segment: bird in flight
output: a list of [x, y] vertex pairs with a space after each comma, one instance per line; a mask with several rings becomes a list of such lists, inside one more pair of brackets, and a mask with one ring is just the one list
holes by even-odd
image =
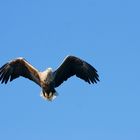
[[7, 84], [8, 81], [12, 81], [17, 78], [21, 76], [29, 79], [30, 80], [31, 80], [37, 84], [42, 88], [41, 95], [43, 98], [48, 100], [51, 101], [57, 96], [57, 93], [55, 89], [56, 88], [62, 84], [65, 81], [72, 76], [76, 75], [79, 78], [90, 84], [93, 83], [93, 84], [98, 82], [99, 80], [99, 75], [97, 74], [97, 70], [92, 66], [83, 60], [74, 56], [67, 56], [63, 61], [61, 65], [54, 71], [51, 69], [53, 68], [49, 68], [42, 72], [39, 71], [35, 68], [28, 62], [23, 58], [21, 57], [18, 58], [10, 61], [3, 65], [0, 69], [0, 79], [1, 83], [3, 83]]

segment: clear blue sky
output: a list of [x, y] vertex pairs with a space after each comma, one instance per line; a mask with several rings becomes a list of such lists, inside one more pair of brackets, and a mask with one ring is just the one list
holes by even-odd
[[0, 140], [7, 140], [75, 140], [140, 140], [140, 52], [140, 2], [136, 0], [66, 0], [0, 0], [0, 66], [9, 60], [20, 56], [24, 57], [37, 68], [42, 71], [48, 67], [57, 68], [67, 54], [75, 55], [85, 60], [97, 68], [99, 72], [101, 82], [96, 85], [89, 85], [74, 77], [70, 79], [57, 89], [59, 96], [52, 102], [47, 102], [40, 97], [40, 88], [36, 85], [24, 78], [20, 78], [6, 85], [0, 85]]

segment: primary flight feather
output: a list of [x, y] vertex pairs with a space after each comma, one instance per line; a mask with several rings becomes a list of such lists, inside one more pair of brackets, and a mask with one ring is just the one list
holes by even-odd
[[70, 77], [75, 75], [86, 82], [90, 83], [88, 84], [94, 83], [92, 84], [97, 83], [98, 80], [99, 82], [99, 75], [97, 74], [97, 70], [92, 66], [83, 60], [74, 56], [67, 56], [64, 60], [62, 64], [54, 71], [50, 68], [42, 72], [39, 71], [30, 64], [23, 58], [20, 58], [22, 57], [13, 60], [3, 65], [0, 69], [0, 79], [1, 83], [5, 83], [5, 84], [9, 81], [11, 81], [19, 77], [20, 76], [22, 76], [31, 80], [37, 84], [42, 88], [42, 92], [41, 93], [42, 97], [49, 100], [50, 101], [54, 99], [57, 95], [55, 88], [59, 86]]

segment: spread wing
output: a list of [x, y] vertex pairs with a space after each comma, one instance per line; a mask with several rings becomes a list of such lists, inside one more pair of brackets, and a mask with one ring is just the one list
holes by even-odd
[[92, 66], [86, 62], [74, 56], [69, 56], [65, 58], [65, 59], [58, 69], [53, 73], [54, 75], [54, 79], [55, 87], [57, 87], [63, 83], [65, 81], [72, 76], [76, 75], [76, 76], [89, 83], [89, 84], [92, 83], [97, 83], [98, 80], [99, 82], [99, 75], [97, 74], [97, 70]]
[[28, 78], [28, 79], [33, 81], [39, 85], [40, 85], [39, 82], [39, 77], [38, 70], [37, 70], [30, 64], [24, 59], [22, 58], [18, 58], [16, 59], [11, 61], [7, 63], [0, 68], [0, 79], [1, 83], [5, 83], [6, 84], [9, 80], [11, 81], [19, 77], [20, 76], [24, 76], [22, 77]]

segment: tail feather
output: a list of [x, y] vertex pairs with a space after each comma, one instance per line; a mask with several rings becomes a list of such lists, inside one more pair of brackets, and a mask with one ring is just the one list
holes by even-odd
[[44, 99], [49, 101], [53, 101], [58, 95], [59, 94], [55, 91], [56, 92], [50, 92], [49, 94], [45, 93], [47, 92], [41, 91], [40, 96]]

